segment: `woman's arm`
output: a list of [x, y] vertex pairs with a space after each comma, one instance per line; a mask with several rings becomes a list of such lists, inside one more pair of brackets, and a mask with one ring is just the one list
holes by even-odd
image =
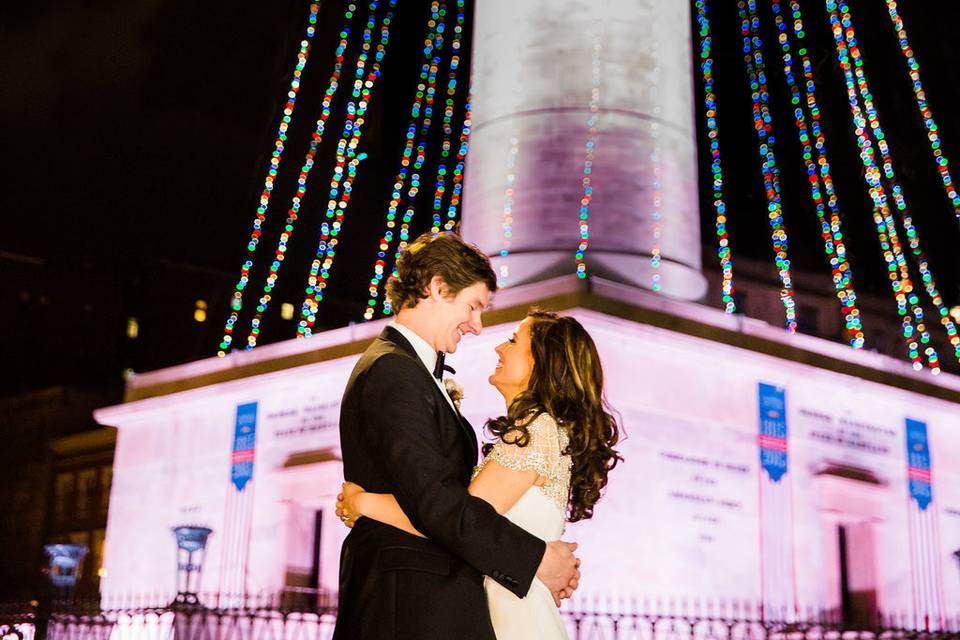
[[426, 537], [413, 526], [409, 519], [400, 507], [393, 495], [372, 493], [365, 492], [357, 485], [348, 482], [343, 485], [342, 501], [338, 495], [337, 512], [346, 516], [344, 523], [350, 528], [359, 517], [367, 517], [389, 525], [420, 537]]
[[[362, 488], [353, 483], [345, 482], [337, 503], [337, 513], [346, 517], [345, 524], [350, 528], [359, 517], [367, 517], [392, 526], [420, 537], [426, 537], [414, 527], [392, 494], [365, 493]], [[506, 513], [520, 498], [528, 488], [541, 480], [536, 471], [531, 470], [515, 471], [503, 466], [495, 460], [489, 460], [468, 488], [470, 494], [486, 501], [500, 514]]]
[[470, 494], [482, 499], [491, 505], [501, 515], [507, 512], [523, 495], [529, 487], [538, 484], [542, 484], [542, 479], [535, 470], [514, 470], [500, 464], [497, 460], [491, 459], [484, 464], [483, 468], [470, 484], [468, 490]]

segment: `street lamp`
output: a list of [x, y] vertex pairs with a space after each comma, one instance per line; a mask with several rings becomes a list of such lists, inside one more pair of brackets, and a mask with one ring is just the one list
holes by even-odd
[[174, 603], [184, 605], [199, 605], [197, 594], [200, 585], [200, 581], [207, 540], [212, 532], [211, 528], [198, 526], [179, 526], [172, 529], [177, 543], [177, 595]]
[[83, 561], [88, 552], [87, 546], [79, 544], [52, 544], [43, 546], [48, 558], [48, 575], [52, 585], [57, 588], [71, 588], [76, 587], [81, 575]]

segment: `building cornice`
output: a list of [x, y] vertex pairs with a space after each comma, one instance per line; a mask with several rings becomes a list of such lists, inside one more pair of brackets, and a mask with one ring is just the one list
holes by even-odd
[[[944, 373], [934, 377], [929, 371], [914, 371], [907, 362], [872, 352], [861, 351], [817, 337], [790, 333], [761, 321], [653, 293], [630, 286], [595, 278], [580, 280], [572, 275], [506, 289], [496, 294], [491, 308], [484, 316], [484, 323], [491, 326], [521, 320], [532, 307], [558, 311], [584, 309], [775, 357], [840, 373], [960, 404], [960, 377]], [[125, 402], [129, 403], [360, 354], [381, 331], [387, 318], [324, 332], [306, 340], [292, 340], [263, 346], [251, 351], [236, 351], [222, 358], [211, 358], [134, 376], [127, 384]]]

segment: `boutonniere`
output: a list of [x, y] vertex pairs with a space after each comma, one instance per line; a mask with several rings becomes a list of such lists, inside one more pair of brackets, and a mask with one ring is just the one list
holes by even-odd
[[445, 390], [459, 412], [461, 402], [463, 398], [464, 392], [463, 387], [458, 384], [453, 378], [448, 377], [443, 379], [443, 383]]

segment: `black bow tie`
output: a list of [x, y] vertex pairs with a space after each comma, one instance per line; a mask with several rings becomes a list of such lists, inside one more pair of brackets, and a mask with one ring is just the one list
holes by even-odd
[[456, 374], [455, 370], [444, 362], [445, 358], [445, 353], [441, 351], [438, 351], [435, 367], [432, 373], [437, 380], [441, 379], [444, 371], [448, 371], [452, 374]]

